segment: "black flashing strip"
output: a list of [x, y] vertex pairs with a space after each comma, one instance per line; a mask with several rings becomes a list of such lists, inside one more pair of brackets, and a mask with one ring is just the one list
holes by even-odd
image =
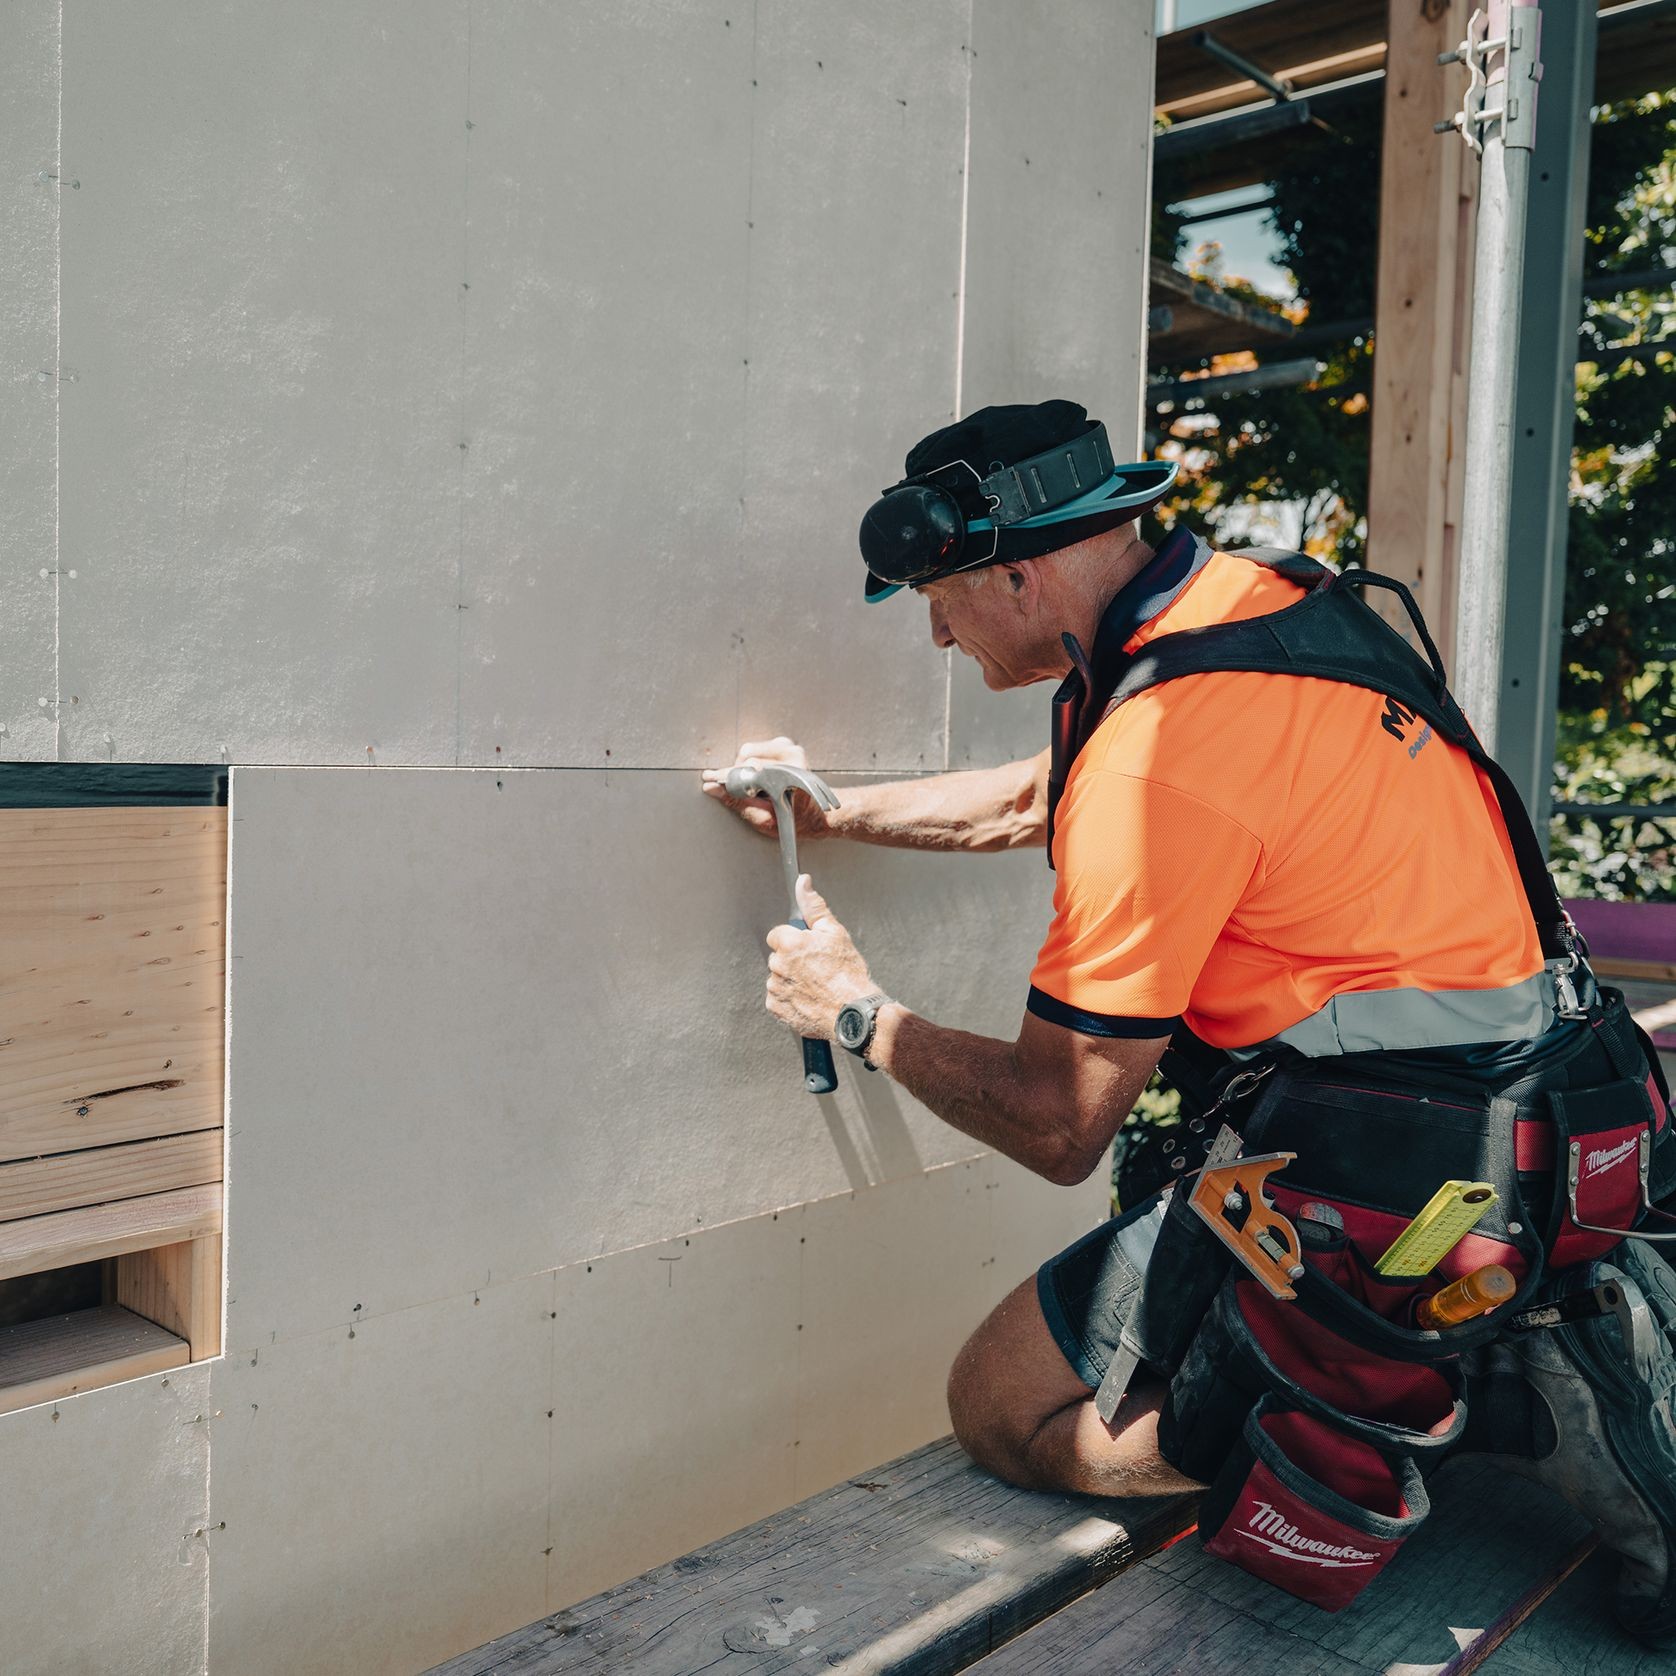
[[180, 764], [95, 764], [64, 762], [0, 762], [0, 808], [143, 807], [187, 805], [220, 806], [227, 803], [227, 768], [222, 765]]
[[1147, 1039], [1171, 1036], [1181, 1022], [1180, 1015], [1162, 1018], [1145, 1018], [1090, 1013], [1066, 1004], [1032, 986], [1027, 999], [1027, 1011], [1049, 1022], [1087, 1035], [1104, 1038]]

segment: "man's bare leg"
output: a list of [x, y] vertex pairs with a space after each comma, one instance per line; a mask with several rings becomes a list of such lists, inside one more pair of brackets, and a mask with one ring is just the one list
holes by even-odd
[[1095, 1411], [1093, 1392], [1074, 1372], [1049, 1331], [1032, 1277], [1011, 1292], [970, 1338], [957, 1357], [949, 1378], [949, 1404], [956, 1438], [977, 1463], [1007, 1481], [1028, 1488], [1065, 1490], [1108, 1497], [1176, 1493], [1202, 1488], [1167, 1464], [1158, 1453], [1157, 1424], [1164, 1388], [1157, 1379], [1138, 1374], [1110, 1426]]

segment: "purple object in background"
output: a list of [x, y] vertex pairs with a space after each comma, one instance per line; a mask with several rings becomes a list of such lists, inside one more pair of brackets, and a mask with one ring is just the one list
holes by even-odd
[[[1565, 905], [1589, 945], [1592, 958], [1609, 966], [1614, 959], [1676, 967], [1676, 904], [1601, 901], [1592, 899], [1566, 899]], [[1654, 1028], [1651, 1033], [1656, 1046], [1667, 1052], [1676, 1050], [1676, 1024]]]

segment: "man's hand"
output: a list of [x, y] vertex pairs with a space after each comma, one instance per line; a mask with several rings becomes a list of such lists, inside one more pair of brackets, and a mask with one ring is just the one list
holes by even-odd
[[[739, 800], [728, 795], [724, 783], [727, 770], [704, 770], [702, 791], [735, 811], [752, 829], [765, 836], [774, 837], [777, 829], [773, 802], [765, 798]], [[780, 736], [770, 740], [743, 743], [733, 766], [778, 763], [807, 771], [810, 767], [805, 751], [788, 737]], [[827, 816], [804, 792], [792, 792], [792, 805], [799, 839], [826, 836], [829, 830]]]
[[844, 926], [833, 917], [824, 899], [815, 891], [807, 874], [797, 880], [798, 904], [808, 930], [783, 925], [772, 928], [766, 939], [769, 950], [767, 993], [767, 1009], [802, 1037], [832, 1040], [837, 1015], [843, 1006], [875, 990], [865, 963]]

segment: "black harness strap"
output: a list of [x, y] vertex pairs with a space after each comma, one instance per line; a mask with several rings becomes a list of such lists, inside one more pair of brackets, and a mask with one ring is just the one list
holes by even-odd
[[[1390, 718], [1394, 726], [1419, 715], [1441, 738], [1463, 750], [1486, 775], [1497, 798], [1545, 960], [1575, 961], [1575, 934], [1547, 869], [1545, 853], [1513, 781], [1484, 750], [1448, 688], [1445, 668], [1410, 592], [1400, 582], [1361, 569], [1337, 573], [1302, 554], [1252, 548], [1237, 555], [1277, 573], [1307, 590], [1302, 598], [1274, 613], [1234, 623], [1210, 625], [1161, 635], [1131, 655], [1097, 646], [1091, 682], [1074, 668], [1056, 702], [1056, 716], [1068, 708], [1066, 687], [1075, 686], [1080, 723], [1073, 741], [1060, 734], [1061, 780], [1097, 725], [1118, 706], [1146, 690], [1183, 676], [1211, 672], [1257, 672], [1333, 680], [1378, 693], [1410, 715]], [[1426, 652], [1424, 658], [1353, 590], [1372, 586], [1390, 590], [1400, 599]]]

